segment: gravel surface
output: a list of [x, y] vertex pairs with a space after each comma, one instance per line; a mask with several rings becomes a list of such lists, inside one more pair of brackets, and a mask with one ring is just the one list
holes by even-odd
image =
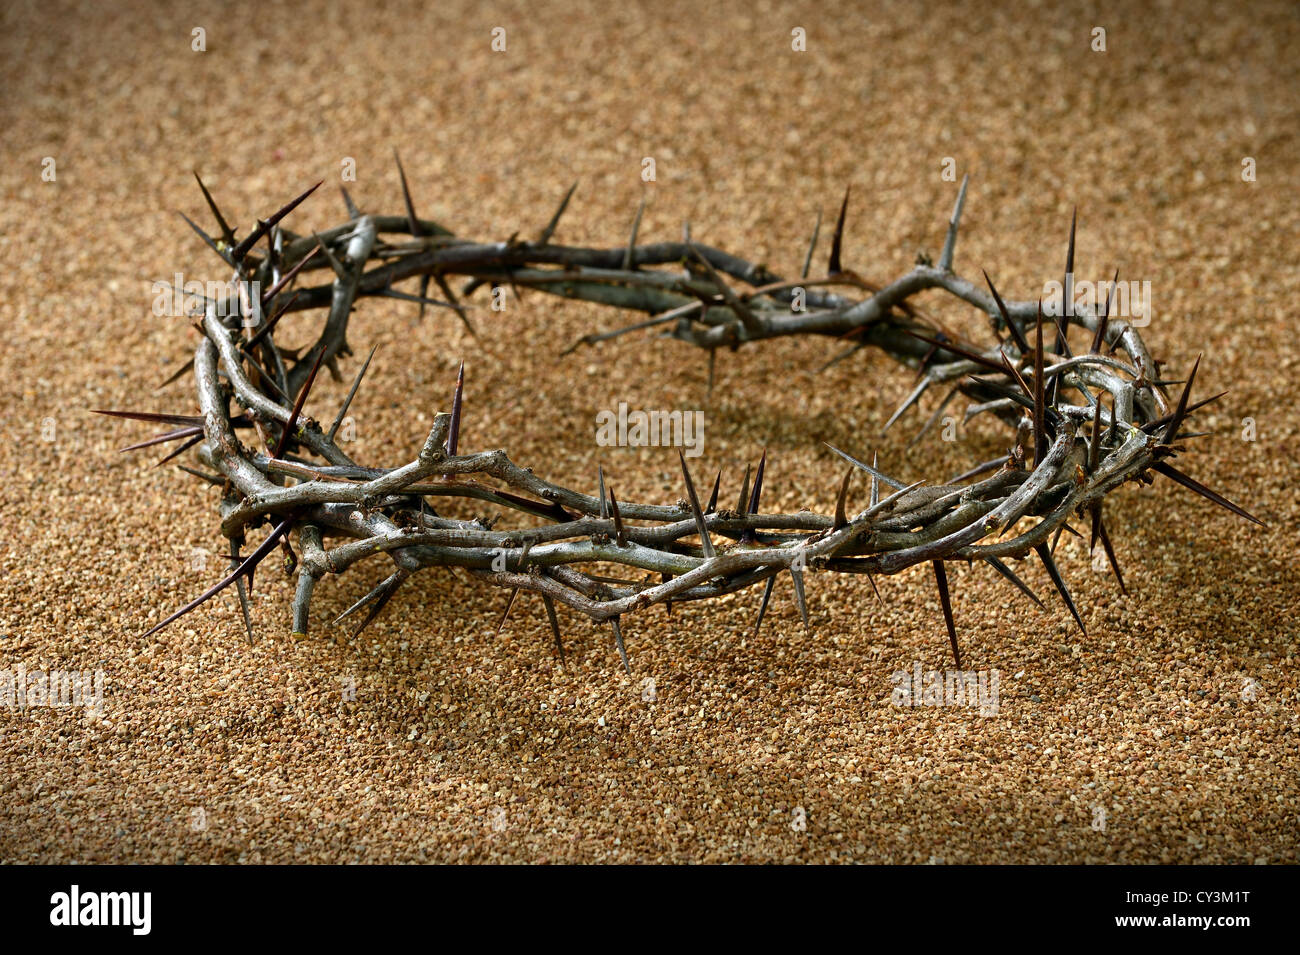
[[[103, 671], [103, 708], [5, 708], [0, 684], [0, 862], [1294, 862], [1300, 809], [1296, 663], [1298, 584], [1297, 122], [1300, 21], [1293, 4], [935, 4], [611, 3], [121, 4], [7, 3], [0, 13], [0, 329], [0, 671]], [[1107, 510], [1130, 596], [1068, 536], [1057, 554], [1090, 630], [1081, 638], [1038, 566], [1025, 570], [1048, 612], [1020, 600], [985, 567], [950, 569], [966, 667], [999, 674], [998, 711], [894, 704], [895, 672], [949, 667], [947, 639], [928, 568], [881, 580], [882, 609], [865, 581], [808, 575], [813, 632], [805, 634], [784, 579], [759, 637], [751, 633], [761, 591], [625, 620], [633, 676], [624, 675], [607, 632], [563, 612], [569, 663], [558, 665], [540, 603], [523, 597], [498, 635], [504, 593], [443, 572], [421, 573], [355, 642], [327, 622], [388, 572], [375, 563], [321, 584], [310, 638], [290, 639], [291, 580], [265, 569], [252, 599], [259, 642], [248, 647], [230, 594], [146, 640], [138, 635], [220, 576], [215, 491], [146, 453], [116, 454], [150, 428], [88, 415], [95, 406], [193, 412], [188, 380], [154, 392], [195, 344], [186, 320], [152, 314], [154, 281], [226, 276], [173, 210], [207, 223], [195, 169], [243, 231], [315, 180], [328, 183], [288, 221], [299, 232], [337, 224], [342, 163], [355, 159], [353, 194], [367, 211], [401, 211], [392, 148], [400, 148], [420, 212], [468, 235], [495, 238], [538, 231], [571, 181], [580, 181], [559, 238], [593, 245], [622, 243], [640, 197], [648, 197], [642, 238], [676, 238], [686, 218], [698, 238], [795, 273], [816, 212], [832, 218], [845, 185], [854, 185], [844, 263], [875, 282], [901, 275], [921, 249], [937, 255], [956, 185], [942, 176], [946, 156], [973, 176], [956, 267], [974, 278], [986, 267], [1004, 293], [1029, 299], [1061, 272], [1071, 208], [1079, 207], [1079, 275], [1151, 281], [1154, 315], [1144, 337], [1174, 378], [1204, 351], [1196, 393], [1232, 392], [1196, 419], [1215, 432], [1181, 458], [1188, 471], [1267, 520], [1262, 531], [1167, 482], [1117, 491]], [[984, 421], [906, 448], [922, 415], [879, 435], [912, 374], [865, 352], [817, 375], [836, 343], [783, 340], [721, 356], [711, 402], [702, 353], [639, 335], [558, 357], [572, 340], [627, 316], [532, 295], [476, 314], [483, 340], [469, 339], [453, 316], [367, 300], [353, 319], [353, 347], [381, 344], [357, 404], [354, 456], [375, 464], [410, 461], [466, 359], [464, 450], [498, 447], [555, 481], [593, 489], [599, 462], [624, 497], [671, 502], [681, 495], [672, 451], [597, 447], [593, 415], [613, 407], [705, 410], [705, 452], [696, 475], [722, 467], [727, 494], [766, 446], [769, 508], [830, 510], [842, 473], [821, 442], [879, 454], [900, 479], [941, 478], [1003, 451], [1008, 436]], [[348, 384], [322, 380], [307, 410], [328, 419]], [[925, 301], [954, 328], [983, 329], [978, 317], [935, 296]], [[307, 341], [308, 329], [287, 319], [286, 342]], [[1094, 26], [1106, 28], [1106, 53], [1090, 50]], [[643, 157], [654, 157], [657, 182], [642, 182]]]

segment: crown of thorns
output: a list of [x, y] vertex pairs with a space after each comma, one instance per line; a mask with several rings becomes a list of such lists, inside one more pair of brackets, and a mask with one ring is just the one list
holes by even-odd
[[[405, 215], [363, 214], [344, 189], [348, 221], [321, 234], [297, 235], [279, 223], [318, 187], [305, 191], [240, 239], [199, 179], [218, 234], [185, 220], [233, 272], [227, 296], [205, 300], [195, 355], [168, 383], [192, 370], [200, 414], [100, 411], [170, 428], [124, 451], [181, 441], [163, 462], [195, 447], [200, 466], [181, 469], [221, 489], [220, 532], [229, 542], [230, 573], [148, 630], [154, 633], [234, 585], [250, 640], [254, 639], [247, 597], [257, 567], [279, 547], [298, 583], [292, 609], [294, 635], [305, 636], [316, 582], [373, 556], [390, 561], [393, 570], [337, 619], [366, 611], [353, 636], [375, 619], [409, 576], [426, 567], [460, 568], [484, 583], [510, 590], [503, 625], [520, 590], [539, 595], [563, 659], [557, 603], [607, 625], [627, 669], [622, 618], [652, 605], [704, 600], [763, 584], [757, 632], [779, 575], [788, 572], [804, 627], [809, 625], [804, 576], [808, 568], [874, 578], [927, 561], [932, 568], [954, 660], [960, 657], [945, 565], [950, 561], [982, 561], [1040, 607], [1044, 605], [1006, 561], [1036, 554], [1081, 631], [1085, 625], [1052, 553], [1073, 515], [1090, 520], [1090, 550], [1100, 541], [1121, 590], [1125, 587], [1102, 513], [1105, 496], [1127, 481], [1151, 483], [1157, 473], [1257, 524], [1258, 519], [1173, 466], [1191, 414], [1222, 395], [1191, 401], [1199, 356], [1183, 381], [1164, 380], [1133, 324], [1111, 314], [1114, 293], [1097, 305], [1074, 301], [1074, 221], [1071, 226], [1060, 302], [1006, 302], [985, 272], [987, 292], [953, 272], [953, 256], [968, 182], [962, 182], [937, 264], [922, 256], [909, 272], [885, 286], [872, 285], [841, 264], [848, 192], [835, 225], [825, 277], [809, 276], [821, 226], [818, 218], [797, 280], [692, 240], [637, 244], [644, 202], [624, 246], [605, 249], [572, 247], [553, 241], [573, 188], [534, 241], [474, 242], [417, 215], [399, 159]], [[684, 456], [681, 460], [683, 498], [666, 504], [620, 501], [599, 467], [590, 493], [551, 483], [497, 449], [468, 452], [459, 445], [464, 374], [462, 362], [448, 413], [438, 414], [415, 460], [393, 468], [355, 462], [335, 440], [370, 363], [368, 356], [328, 428], [305, 412], [318, 371], [353, 353], [346, 339], [352, 310], [359, 296], [388, 297], [449, 310], [474, 331], [464, 299], [482, 287], [508, 286], [648, 313], [647, 321], [581, 338], [575, 348], [651, 327], [708, 351], [710, 388], [716, 350], [784, 336], [817, 335], [845, 340], [848, 354], [873, 346], [918, 371], [918, 382], [886, 424], [890, 427], [934, 385], [949, 389], [921, 432], [925, 432], [958, 393], [972, 401], [965, 416], [993, 415], [1015, 430], [1009, 451], [941, 484], [903, 483], [846, 450], [831, 448], [846, 464], [831, 514], [762, 512], [766, 453], [746, 472], [734, 508], [720, 506], [721, 471], [703, 504]], [[933, 288], [987, 312], [993, 341], [981, 348], [944, 331], [912, 302]], [[290, 311], [323, 311], [317, 342], [299, 353], [276, 343], [277, 323]], [[441, 516], [433, 505], [446, 496], [487, 502], [497, 513], [467, 521]], [[860, 472], [868, 483], [865, 509], [849, 512], [852, 478]], [[531, 518], [524, 527], [496, 527], [511, 510]], [[1086, 332], [1087, 350], [1076, 352], [1069, 339], [1074, 326]], [[246, 554], [247, 534], [264, 524], [270, 531]], [[325, 269], [333, 280], [305, 287], [307, 276]], [[417, 292], [395, 287], [418, 278]], [[451, 280], [466, 280], [458, 298]]]

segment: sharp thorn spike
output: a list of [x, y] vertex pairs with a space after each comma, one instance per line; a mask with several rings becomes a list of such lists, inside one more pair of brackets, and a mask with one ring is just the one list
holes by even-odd
[[836, 276], [842, 273], [841, 257], [843, 234], [845, 225], [847, 209], [851, 191], [851, 186], [847, 186], [845, 191], [832, 240], [832, 246], [828, 263], [828, 276]]
[[1151, 465], [1152, 469], [1237, 515], [1262, 527], [1268, 526], [1264, 522], [1240, 507], [1166, 462], [1158, 462]]
[[933, 560], [932, 564], [948, 635], [957, 670], [961, 668], [961, 661], [950, 598], [948, 581], [945, 568], [942, 560]]
[[626, 651], [618, 616], [610, 617], [610, 622], [614, 633], [617, 649], [625, 671], [629, 675], [631, 675], [630, 663]]
[[960, 219], [964, 205], [969, 179], [969, 174], [965, 174], [961, 183], [938, 264], [938, 269], [951, 272]]
[[464, 361], [462, 360], [459, 366], [457, 380], [454, 392], [448, 434], [445, 449], [448, 456], [453, 456], [457, 455], [459, 433], [462, 414], [464, 379]]
[[1040, 543], [1033, 546], [1045, 567], [1052, 582], [1058, 591], [1083, 635], [1087, 635], [1086, 627], [1078, 611], [1062, 576], [1046, 543]]
[[560, 630], [553, 600], [548, 594], [542, 594], [542, 599], [546, 610], [553, 635], [555, 644], [562, 664], [565, 662], [565, 654]]
[[811, 631], [804, 589], [803, 572], [792, 564], [789, 569], [794, 587], [794, 592], [797, 605], [805, 631], [810, 633]]
[[772, 574], [767, 580], [758, 615], [754, 630], [754, 636], [757, 636], [761, 627], [775, 583], [776, 574]]
[[706, 559], [711, 559], [716, 555], [709, 534], [704, 515], [700, 507], [698, 499], [683, 452], [679, 448], [679, 458], [691, 508], [700, 540], [703, 553]]

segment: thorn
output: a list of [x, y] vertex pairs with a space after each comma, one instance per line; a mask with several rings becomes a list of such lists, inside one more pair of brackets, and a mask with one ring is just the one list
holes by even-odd
[[274, 549], [278, 541], [291, 527], [296, 519], [296, 513], [284, 516], [280, 523], [254, 551], [232, 572], [208, 590], [145, 632], [142, 637], [150, 636], [196, 608], [243, 576], [250, 575], [259, 562]]
[[[873, 466], [869, 466], [845, 452], [828, 443], [824, 442], [825, 446], [834, 453], [849, 463], [872, 476], [874, 482], [878, 480], [897, 490], [907, 486], [882, 473]], [[872, 489], [874, 494], [878, 499], [878, 485]], [[878, 500], [872, 500], [872, 504], [878, 503]]]
[[964, 204], [970, 174], [966, 174], [963, 178], [950, 220], [949, 226], [937, 268], [943, 271], [951, 271], [959, 224]]
[[878, 601], [882, 607], [886, 606], [875, 582], [874, 575], [868, 574], [868, 580]]
[[365, 375], [377, 348], [377, 343], [372, 349], [359, 371], [337, 415], [328, 432], [328, 440], [332, 442], [336, 435], [337, 431], [345, 417], [352, 401]]
[[1108, 292], [1105, 310], [1098, 319], [1098, 324], [1090, 349], [1090, 354], [1100, 354], [1101, 349], [1105, 342], [1105, 337], [1109, 321], [1113, 299], [1116, 291], [1118, 279], [1118, 269], [1117, 269]]
[[1064, 581], [1046, 544], [1040, 543], [1034, 546], [1048, 573], [1054, 585], [1060, 594], [1084, 636], [1087, 635], [1086, 628]]
[[508, 619], [520, 589], [516, 587], [511, 590], [507, 605], [496, 629], [498, 634], [501, 632]]
[[1057, 333], [1056, 352], [1064, 358], [1073, 357], [1068, 342], [1068, 312], [1073, 310], [1074, 292], [1074, 274], [1075, 240], [1077, 220], [1077, 207], [1072, 213], [1072, 218], [1067, 253], [1066, 269], [1062, 291], [1062, 303], [1061, 310], [1056, 319]]
[[1265, 523], [1256, 517], [1166, 462], [1158, 462], [1151, 465], [1152, 469], [1164, 475], [1177, 483], [1240, 516], [1262, 527], [1268, 527]]
[[606, 495], [606, 490], [602, 467], [598, 463], [598, 481], [600, 505], [599, 515], [603, 519], [609, 519], [609, 514]]
[[241, 262], [246, 255], [267, 232], [287, 215], [309, 196], [323, 183], [321, 180], [284, 206], [265, 221], [259, 221], [258, 225], [250, 235], [240, 242], [231, 252], [231, 256], [237, 264]]
[[839, 528], [845, 526], [848, 522], [846, 511], [846, 501], [847, 493], [851, 478], [854, 472], [854, 468], [850, 467], [845, 474], [838, 494], [835, 512], [834, 523], [834, 528]]
[[1012, 319], [1004, 303], [989, 277], [987, 272], [983, 272], [984, 276], [999, 311], [1018, 349], [1022, 355], [1028, 355], [1030, 349], [1024, 333]]
[[350, 219], [354, 220], [361, 217], [361, 212], [353, 200], [346, 187], [341, 186], [340, 188], [347, 212]]
[[878, 452], [873, 452], [872, 472], [870, 475], [870, 483], [869, 506], [873, 507], [877, 505], [879, 501], [879, 479], [877, 471], [878, 459]]
[[739, 500], [736, 509], [736, 513], [742, 516], [746, 516], [750, 491], [751, 466], [747, 463]]
[[615, 527], [615, 542], [617, 546], [622, 547], [626, 546], [624, 528], [617, 500], [612, 485], [609, 490], [609, 501]]
[[808, 277], [814, 253], [818, 242], [822, 218], [822, 214], [819, 209], [816, 219], [814, 229], [811, 236], [801, 273], [801, 278], [805, 279]]
[[764, 449], [755, 473], [754, 482], [748, 508], [747, 514], [756, 515], [759, 513], [760, 502], [766, 458], [766, 449]]
[[999, 373], [1004, 371], [1004, 364], [995, 361], [973, 350], [961, 346], [950, 340], [941, 340], [923, 335], [910, 329], [902, 329], [905, 333], [935, 347], [958, 355], [976, 364]]
[[842, 241], [845, 224], [847, 208], [851, 190], [851, 185], [846, 188], [832, 241], [832, 247], [828, 264], [828, 276], [835, 276], [842, 273], [841, 260]]
[[216, 220], [224, 242], [229, 247], [233, 247], [235, 243], [234, 233], [224, 218], [213, 198], [196, 171], [193, 172], [195, 178], [213, 215]]
[[1161, 443], [1168, 445], [1173, 441], [1177, 434], [1178, 429], [1187, 415], [1187, 409], [1188, 401], [1201, 358], [1199, 354], [1184, 386], [1175, 410], [1161, 438]]
[[1043, 603], [1013, 570], [997, 557], [986, 557], [985, 560], [1006, 579], [1014, 585], [1041, 609], [1046, 609]]
[[758, 635], [775, 583], [776, 575], [772, 574], [767, 580], [758, 615], [754, 630], [754, 636]]
[[280, 458], [294, 430], [302, 408], [316, 378], [325, 350], [323, 345], [318, 353], [303, 387], [298, 396], [288, 420], [283, 429], [274, 451], [272, 458]]
[[154, 390], [159, 391], [178, 380], [193, 368], [194, 359], [192, 358], [178, 368], [178, 370], [171, 375]]
[[562, 665], [565, 661], [565, 655], [559, 625], [552, 598], [546, 594], [541, 594], [543, 600], [553, 634], [556, 647], [560, 657]]
[[415, 212], [405, 173], [397, 150], [394, 147], [393, 154], [399, 173], [404, 202], [408, 220], [408, 227], [412, 236], [417, 237], [423, 234]]
[[626, 652], [619, 622], [619, 616], [610, 617], [610, 622], [615, 636], [616, 644], [625, 672], [629, 675], [631, 675], [629, 660]]
[[462, 358], [459, 367], [456, 386], [454, 391], [449, 428], [445, 449], [448, 456], [455, 456], [457, 452], [459, 431], [460, 427], [462, 410], [464, 379], [464, 362]]
[[631, 230], [622, 262], [622, 270], [627, 271], [635, 269], [634, 258], [636, 242], [646, 204], [644, 195], [640, 202]]
[[222, 248], [199, 226], [183, 213], [178, 211], [178, 213], [191, 228], [224, 262], [233, 268], [238, 268], [237, 263], [232, 257], [229, 251]]
[[720, 482], [722, 470], [718, 470], [708, 503], [705, 508], [705, 513], [713, 513], [716, 509], [720, 488]]
[[176, 448], [157, 463], [155, 467], [160, 466], [164, 464], [183, 453], [196, 444], [203, 440], [204, 435], [200, 433]]
[[706, 559], [711, 559], [716, 555], [708, 531], [704, 516], [701, 510], [696, 492], [685, 459], [684, 454], [679, 448], [679, 458], [692, 512], [695, 522], [703, 553]]
[[888, 430], [912, 405], [916, 403], [924, 392], [931, 385], [931, 381], [928, 377], [920, 381], [900, 406], [895, 410], [882, 429], [882, 434]]
[[803, 572], [792, 564], [789, 569], [794, 587], [796, 603], [806, 632], [811, 633], [804, 591]]
[[1116, 577], [1119, 586], [1123, 594], [1127, 596], [1127, 591], [1122, 576], [1109, 536], [1102, 521], [1101, 522], [1099, 513], [1098, 525], [1101, 540], [1111, 567]]
[[933, 560], [932, 565], [939, 593], [940, 601], [957, 670], [961, 667], [960, 656], [951, 604], [947, 575], [942, 560]]
[[576, 189], [578, 183], [575, 181], [569, 188], [551, 219], [540, 235], [536, 244], [543, 247], [550, 241], [569, 202], [571, 197]]

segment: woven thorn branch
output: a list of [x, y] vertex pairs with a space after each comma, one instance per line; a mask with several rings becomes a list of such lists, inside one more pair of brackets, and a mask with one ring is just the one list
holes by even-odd
[[[788, 572], [804, 627], [810, 624], [803, 587], [806, 569], [870, 576], [891, 575], [922, 562], [931, 565], [955, 663], [961, 662], [945, 563], [981, 561], [1042, 608], [1043, 604], [1007, 561], [1036, 554], [1080, 630], [1085, 624], [1052, 554], [1073, 514], [1091, 520], [1090, 551], [1100, 541], [1122, 591], [1124, 583], [1103, 515], [1104, 497], [1126, 482], [1150, 483], [1159, 474], [1257, 524], [1261, 521], [1170, 463], [1198, 433], [1183, 430], [1193, 412], [1223, 395], [1191, 401], [1199, 357], [1184, 382], [1163, 380], [1134, 325], [1111, 315], [1112, 300], [1095, 307], [1074, 301], [1072, 220], [1060, 303], [1004, 301], [985, 272], [987, 292], [953, 272], [953, 258], [968, 182], [961, 185], [937, 264], [921, 257], [913, 269], [887, 285], [875, 286], [841, 264], [849, 193], [839, 209], [825, 277], [809, 277], [821, 226], [814, 227], [797, 280], [692, 240], [638, 244], [643, 202], [624, 246], [605, 249], [566, 246], [553, 241], [573, 188], [534, 241], [473, 242], [418, 216], [399, 160], [405, 215], [364, 215], [344, 189], [348, 221], [323, 233], [297, 236], [280, 222], [315, 190], [313, 186], [239, 239], [200, 180], [218, 235], [185, 220], [231, 271], [230, 293], [204, 303], [196, 355], [165, 384], [193, 371], [199, 415], [117, 410], [100, 413], [167, 425], [169, 430], [125, 450], [181, 441], [164, 462], [195, 446], [201, 467], [180, 467], [221, 489], [221, 534], [229, 541], [229, 574], [147, 631], [150, 635], [234, 586], [250, 641], [254, 638], [247, 597], [257, 567], [280, 547], [288, 574], [297, 574], [292, 631], [304, 637], [318, 580], [382, 553], [393, 570], [338, 618], [366, 611], [353, 636], [373, 621], [411, 574], [428, 567], [460, 568], [484, 583], [510, 590], [503, 626], [520, 590], [539, 595], [563, 660], [557, 603], [608, 625], [624, 667], [630, 671], [621, 620], [652, 605], [705, 600], [762, 584], [757, 633], [778, 576]], [[368, 356], [328, 429], [304, 412], [319, 370], [352, 353], [346, 338], [354, 305], [363, 296], [389, 297], [450, 310], [473, 332], [469, 301], [477, 289], [504, 285], [646, 313], [648, 320], [581, 338], [574, 348], [650, 328], [709, 351], [711, 388], [716, 350], [792, 335], [829, 336], [849, 346], [834, 361], [871, 346], [918, 371], [918, 382], [889, 420], [887, 429], [936, 385], [949, 390], [921, 431], [923, 435], [957, 394], [971, 400], [965, 416], [994, 415], [1015, 430], [1008, 452], [942, 484], [903, 483], [846, 451], [831, 448], [847, 465], [832, 514], [761, 512], [767, 452], [746, 474], [734, 508], [720, 507], [721, 471], [704, 505], [682, 456], [682, 499], [667, 505], [619, 501], [599, 468], [593, 494], [550, 483], [496, 449], [466, 454], [459, 446], [464, 375], [462, 362], [449, 413], [438, 414], [415, 460], [397, 467], [363, 466], [341, 449], [336, 436], [370, 363]], [[913, 302], [926, 290], [939, 290], [988, 314], [992, 341], [982, 348], [944, 330]], [[323, 312], [318, 340], [300, 353], [276, 342], [279, 319], [301, 309]], [[487, 502], [497, 513], [469, 520], [441, 517], [431, 503], [442, 496]], [[869, 481], [866, 507], [850, 517], [848, 493], [858, 471]], [[530, 526], [496, 528], [509, 511], [533, 518]], [[248, 532], [265, 524], [270, 532], [245, 555]], [[1069, 341], [1075, 327], [1087, 333], [1088, 349], [1076, 352]], [[394, 287], [408, 278], [419, 280], [415, 293]], [[295, 287], [322, 270], [329, 281]], [[453, 277], [465, 280], [459, 298], [450, 286]], [[612, 564], [624, 577], [598, 572]]]

